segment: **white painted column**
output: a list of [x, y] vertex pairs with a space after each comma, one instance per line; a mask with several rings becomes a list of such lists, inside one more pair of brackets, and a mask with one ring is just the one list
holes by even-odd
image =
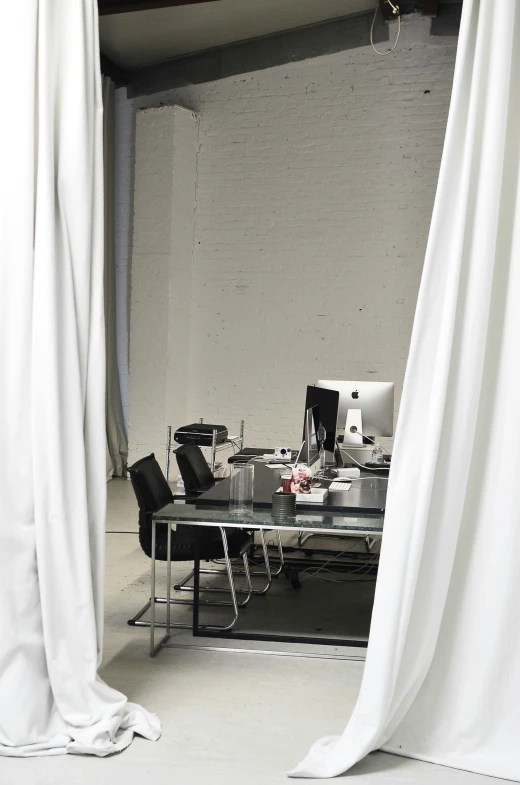
[[173, 106], [138, 111], [136, 122], [136, 156], [130, 326], [130, 375], [129, 464], [153, 451], [160, 462], [164, 463], [166, 427], [186, 424], [189, 371], [189, 348], [196, 176], [198, 135], [198, 118], [192, 111]]

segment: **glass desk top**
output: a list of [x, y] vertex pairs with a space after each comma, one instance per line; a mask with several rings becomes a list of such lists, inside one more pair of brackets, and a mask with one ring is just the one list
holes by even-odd
[[244, 517], [232, 514], [227, 506], [211, 507], [207, 505], [199, 506], [193, 504], [173, 503], [166, 506], [152, 516], [156, 522], [169, 522], [175, 524], [204, 525], [223, 526], [227, 528], [258, 529], [292, 529], [300, 531], [329, 533], [348, 532], [377, 536], [383, 533], [383, 515], [358, 514], [339, 512], [305, 511], [297, 512], [296, 517], [274, 518], [270, 508], [256, 508], [250, 516]]

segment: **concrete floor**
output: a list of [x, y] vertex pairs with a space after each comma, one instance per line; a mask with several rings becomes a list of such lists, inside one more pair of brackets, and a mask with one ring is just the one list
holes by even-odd
[[[284, 774], [305, 755], [310, 744], [320, 737], [342, 732], [355, 703], [363, 668], [363, 662], [265, 656], [257, 654], [223, 653], [180, 648], [161, 651], [155, 659], [148, 658], [148, 630], [128, 627], [126, 621], [148, 598], [149, 561], [141, 552], [136, 538], [137, 513], [129, 481], [113, 480], [108, 486], [105, 654], [100, 674], [108, 683], [161, 717], [164, 735], [156, 744], [137, 738], [127, 751], [107, 759], [70, 756], [0, 761], [0, 782], [4, 785], [94, 785], [141, 785], [145, 782], [166, 781], [183, 785], [279, 785], [290, 782]], [[322, 607], [339, 602], [334, 598], [350, 597], [356, 609], [349, 619], [361, 627], [369, 621], [371, 588], [308, 580], [301, 592], [295, 592], [283, 581], [277, 582], [272, 599], [253, 598], [255, 602], [247, 610], [247, 625], [276, 626], [275, 620], [267, 621], [269, 615], [282, 617], [276, 621], [299, 628], [305, 619], [300, 606]], [[490, 785], [502, 781], [376, 752], [348, 773], [350, 785]], [[178, 632], [174, 640], [183, 645], [194, 644], [188, 632]], [[299, 651], [316, 651], [316, 647], [300, 647]], [[361, 654], [359, 649], [341, 653]]]

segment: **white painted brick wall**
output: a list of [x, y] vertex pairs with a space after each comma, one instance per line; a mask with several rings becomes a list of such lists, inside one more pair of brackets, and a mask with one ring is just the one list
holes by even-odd
[[[443, 143], [455, 59], [456, 39], [429, 37], [429, 20], [415, 17], [403, 20], [402, 38], [396, 54], [381, 59], [366, 47], [149, 97], [148, 102], [180, 103], [200, 113], [194, 256], [191, 278], [192, 300], [186, 420], [200, 416], [235, 428], [244, 416], [248, 443], [299, 443], [306, 385], [320, 378], [395, 380], [401, 390]], [[146, 294], [148, 283], [134, 276], [133, 289]], [[153, 214], [160, 204], [146, 208]], [[149, 300], [150, 316], [156, 306]], [[140, 349], [148, 351], [146, 339]]]

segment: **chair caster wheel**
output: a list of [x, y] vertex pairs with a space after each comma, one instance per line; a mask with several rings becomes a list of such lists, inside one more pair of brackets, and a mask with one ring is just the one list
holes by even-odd
[[299, 579], [298, 574], [292, 567], [284, 566], [283, 571], [285, 576], [290, 582], [294, 590], [301, 589], [301, 583]]

